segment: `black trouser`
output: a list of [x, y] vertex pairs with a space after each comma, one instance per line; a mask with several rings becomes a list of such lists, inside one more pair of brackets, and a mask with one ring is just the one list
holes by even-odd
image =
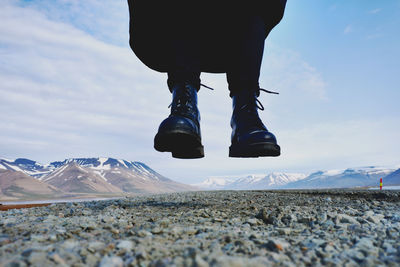
[[[262, 59], [265, 39], [268, 33], [266, 30], [265, 23], [261, 16], [255, 15], [245, 15], [239, 19], [235, 29], [235, 33], [232, 39], [231, 47], [227, 50], [231, 54], [227, 57], [229, 61], [228, 70], [226, 73], [231, 97], [242, 90], [253, 91], [258, 95], [260, 70]], [[200, 87], [200, 47], [199, 37], [196, 33], [190, 34], [177, 31], [173, 39], [172, 49], [173, 53], [171, 56], [174, 65], [168, 73], [168, 83], [170, 90], [173, 83], [186, 81], [191, 83], [198, 88]], [[203, 36], [200, 38], [207, 38], [207, 36]]]

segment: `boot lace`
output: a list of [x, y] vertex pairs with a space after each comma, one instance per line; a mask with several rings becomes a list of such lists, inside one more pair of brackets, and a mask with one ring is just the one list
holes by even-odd
[[[256, 108], [261, 110], [264, 111], [265, 109], [261, 102], [260, 102], [257, 97], [256, 100]], [[272, 94], [279, 94], [279, 92], [277, 92], [261, 88], [257, 88], [261, 91]], [[240, 110], [247, 108], [248, 108], [249, 104], [246, 104], [242, 106]]]
[[184, 89], [179, 91], [177, 94], [175, 103], [171, 102], [167, 108], [171, 108], [171, 114], [178, 114], [190, 112], [194, 109], [193, 108], [189, 100], [190, 100], [191, 94], [190, 96], [189, 87], [188, 89], [186, 84]]
[[[191, 105], [188, 105], [190, 97], [190, 94], [188, 90], [183, 90], [183, 93], [178, 96], [177, 102], [175, 106], [172, 111], [173, 113], [181, 111], [183, 107], [191, 109], [192, 108]], [[200, 86], [202, 86], [208, 89], [213, 90], [215, 89], [204, 84], [200, 83]], [[169, 108], [173, 106], [173, 103], [171, 102], [168, 107]], [[186, 85], [185, 86], [186, 88]]]
[[[250, 116], [246, 115], [247, 124], [256, 128], [259, 128], [266, 129], [266, 128], [259, 116], [258, 113], [257, 109], [264, 111], [265, 109], [261, 102], [256, 97], [255, 102], [251, 102], [242, 106], [239, 110], [239, 113], [246, 114], [253, 114]], [[272, 94], [280, 94], [277, 92], [268, 90], [261, 88], [257, 88], [261, 91]]]

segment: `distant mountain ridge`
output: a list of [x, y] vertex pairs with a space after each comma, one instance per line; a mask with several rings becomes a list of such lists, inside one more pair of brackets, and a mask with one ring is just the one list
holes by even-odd
[[387, 185], [400, 185], [400, 167], [399, 169], [391, 173], [384, 178], [384, 184]]
[[356, 168], [350, 168], [342, 170], [319, 171], [311, 174], [304, 179], [288, 184], [281, 188], [294, 189], [308, 189], [331, 188], [346, 188], [361, 187], [374, 186], [379, 185], [379, 181], [381, 177], [385, 182], [386, 178], [385, 177], [395, 171], [395, 169], [389, 168], [380, 167], [372, 166]]
[[267, 174], [248, 175], [241, 177], [211, 177], [195, 185], [201, 188], [211, 190], [252, 190], [275, 189], [312, 189], [335, 188], [349, 188], [375, 186], [379, 185], [379, 179], [383, 178], [383, 185], [400, 185], [400, 169], [372, 166], [351, 168], [340, 170], [317, 171], [308, 175], [299, 173], [290, 173], [278, 172]]
[[[17, 172], [31, 177], [39, 181], [49, 185], [64, 193], [161, 193], [183, 191], [191, 191], [195, 189], [194, 187], [176, 182], [158, 173], [145, 164], [141, 162], [110, 158], [101, 157], [97, 158], [73, 158], [62, 161], [55, 161], [45, 165], [29, 159], [21, 158], [14, 160], [0, 159], [0, 170], [9, 172]], [[6, 179], [5, 176], [0, 174], [0, 179]]]
[[274, 172], [267, 175], [261, 174], [257, 174], [249, 175], [242, 177], [235, 178], [229, 177], [212, 177], [207, 179], [201, 183], [195, 185], [202, 188], [214, 190], [220, 189], [229, 190], [247, 190], [266, 189], [270, 189], [279, 188], [279, 186], [285, 185], [290, 182], [296, 181], [302, 179], [306, 177], [306, 174], [293, 173]]

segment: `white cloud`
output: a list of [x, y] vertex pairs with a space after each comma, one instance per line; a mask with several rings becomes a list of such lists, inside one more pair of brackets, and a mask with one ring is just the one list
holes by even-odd
[[344, 30], [344, 34], [348, 34], [354, 31], [352, 26], [351, 25], [347, 25]]
[[375, 14], [379, 13], [382, 9], [380, 8], [375, 8], [377, 9], [373, 9], [368, 12], [370, 14]]

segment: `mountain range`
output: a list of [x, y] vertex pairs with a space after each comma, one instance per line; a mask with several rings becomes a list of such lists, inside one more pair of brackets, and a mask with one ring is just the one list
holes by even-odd
[[256, 174], [241, 176], [211, 177], [198, 184], [190, 185], [181, 184], [163, 176], [142, 162], [100, 157], [101, 158], [74, 158], [61, 161], [55, 161], [45, 165], [29, 159], [20, 158], [15, 160], [0, 159], [0, 199], [18, 199], [63, 197], [73, 194], [98, 194], [121, 195], [127, 193], [143, 194], [148, 193], [163, 193], [204, 189], [205, 190], [252, 190], [275, 189], [309, 189], [366, 187], [379, 186], [379, 179], [383, 178], [384, 187], [390, 185], [400, 185], [400, 171], [398, 167], [388, 168], [373, 166], [336, 170], [318, 171], [310, 174], [277, 172], [266, 174]]
[[181, 184], [163, 176], [152, 169], [144, 163], [111, 158], [79, 158], [67, 159], [63, 161], [57, 161], [44, 165], [32, 160], [20, 158], [15, 160], [0, 159], [0, 198], [20, 198], [30, 196], [42, 196], [57, 195], [71, 193], [95, 194], [100, 193], [104, 194], [143, 193], [162, 193], [182, 191], [191, 191], [196, 189], [193, 186]]
[[251, 190], [274, 189], [313, 189], [336, 188], [345, 188], [366, 187], [379, 186], [379, 179], [383, 177], [383, 182], [384, 186], [395, 185], [400, 185], [400, 169], [396, 168], [389, 168], [373, 166], [367, 166], [369, 167], [351, 168], [340, 170], [317, 171], [310, 174], [294, 173], [275, 172], [268, 174], [247, 175], [242, 177], [211, 177], [200, 183], [194, 185], [205, 190]]

